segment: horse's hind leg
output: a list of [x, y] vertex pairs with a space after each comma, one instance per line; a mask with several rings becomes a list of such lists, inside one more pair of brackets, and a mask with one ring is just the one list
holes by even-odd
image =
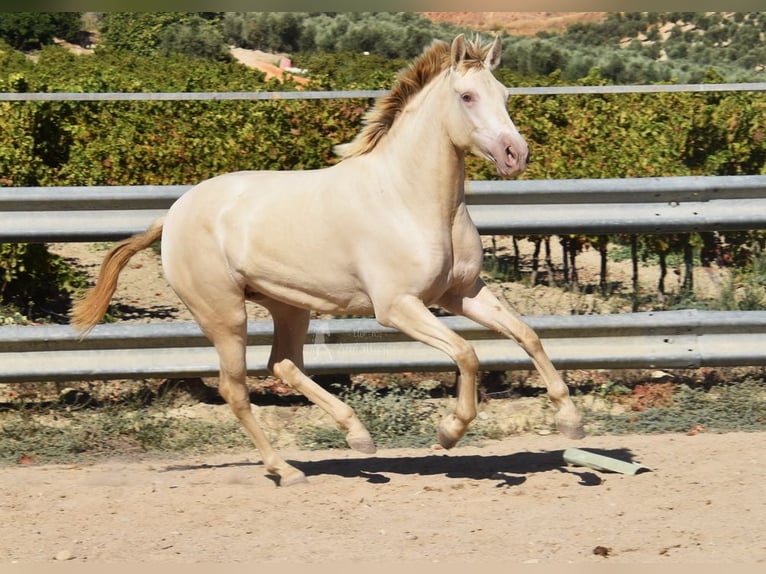
[[[226, 284], [228, 290], [220, 289], [221, 285], [199, 282], [193, 284], [192, 288], [180, 288], [177, 284], [173, 287], [192, 313], [203, 331], [215, 347], [219, 356], [220, 370], [219, 391], [240, 422], [258, 450], [268, 472], [278, 475], [282, 486], [305, 482], [305, 475], [299, 470], [285, 462], [275, 451], [257, 421], [253, 413], [246, 384], [246, 351], [247, 319], [244, 296], [234, 285]], [[211, 270], [208, 276], [216, 276]], [[211, 292], [203, 291], [206, 287]]]
[[305, 481], [305, 475], [299, 470], [285, 462], [274, 450], [265, 434], [257, 422], [253, 413], [246, 384], [246, 320], [243, 326], [237, 326], [236, 330], [222, 336], [220, 332], [215, 335], [214, 344], [220, 357], [220, 376], [219, 391], [243, 426], [261, 455], [267, 471], [280, 476], [280, 486], [287, 486]]
[[372, 454], [376, 451], [372, 438], [367, 430], [350, 407], [309, 378], [303, 371], [303, 346], [309, 322], [310, 312], [272, 300], [265, 301], [259, 300], [271, 313], [274, 323], [274, 339], [268, 366], [272, 373], [328, 413], [340, 428], [346, 431], [346, 440], [350, 447], [363, 453]]

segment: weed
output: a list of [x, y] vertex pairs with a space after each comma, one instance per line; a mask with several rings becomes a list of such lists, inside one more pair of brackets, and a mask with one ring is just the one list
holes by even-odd
[[40, 413], [25, 407], [4, 413], [0, 427], [3, 437], [0, 447], [0, 464], [13, 464], [23, 456], [33, 457], [39, 463], [68, 463], [115, 453], [123, 455], [158, 452], [205, 452], [249, 445], [249, 441], [235, 420], [230, 423], [215, 423], [171, 415], [163, 408], [119, 404], [97, 409], [81, 409], [73, 410], [57, 406]]
[[[0, 413], [0, 464], [14, 464], [29, 457], [39, 463], [68, 463], [92, 460], [105, 456], [168, 453], [202, 454], [230, 449], [250, 449], [252, 445], [235, 417], [218, 422], [183, 416], [166, 400], [147, 401], [145, 393], [135, 393], [126, 400], [47, 404], [43, 406], [20, 402]], [[766, 382], [761, 374], [722, 379], [708, 375], [681, 383], [662, 382], [644, 383], [613, 381], [600, 377], [593, 381], [593, 390], [586, 395], [576, 394], [589, 434], [664, 433], [686, 432], [700, 428], [713, 432], [766, 430]], [[454, 406], [454, 399], [438, 400], [432, 398], [426, 386], [405, 385], [391, 376], [383, 388], [368, 381], [351, 387], [338, 385], [340, 398], [352, 407], [368, 428], [378, 447], [421, 447], [435, 442], [437, 424], [446, 411]], [[295, 436], [298, 446], [313, 449], [347, 448], [344, 435], [340, 431], [322, 426], [307, 426], [298, 431]], [[487, 439], [500, 439], [518, 431], [502, 429], [494, 417], [478, 417], [470, 426], [461, 444], [477, 443]], [[585, 400], [589, 395], [599, 400]]]
[[[387, 448], [422, 447], [433, 444], [436, 440], [437, 426], [440, 420], [453, 405], [452, 400], [440, 403], [429, 398], [427, 386], [405, 386], [391, 380], [385, 389], [377, 389], [365, 383], [354, 388], [339, 388], [340, 398], [354, 409], [360, 419], [367, 428], [378, 447]], [[299, 430], [296, 443], [302, 448], [317, 449], [346, 448], [345, 435], [339, 430], [322, 426], [311, 426]], [[479, 417], [470, 425], [460, 444], [475, 444], [485, 440], [500, 439], [508, 434], [492, 419], [483, 420]]]
[[[585, 411], [584, 418], [593, 434], [657, 433], [668, 432], [687, 432], [695, 428], [703, 428], [709, 432], [746, 431], [766, 431], [766, 385], [763, 380], [747, 379], [734, 384], [716, 386], [707, 391], [701, 387], [695, 387], [684, 384], [680, 385], [671, 393], [667, 384], [636, 394], [636, 407], [621, 413]], [[625, 401], [622, 394], [620, 401]]]
[[[363, 384], [353, 388], [339, 388], [340, 398], [353, 409], [370, 433], [377, 446], [388, 447], [422, 446], [433, 442], [436, 430], [434, 421], [437, 409], [436, 405], [428, 399], [427, 390], [417, 387], [404, 387], [394, 384], [383, 390], [374, 389], [371, 385]], [[345, 436], [341, 431], [324, 427], [312, 426], [303, 429], [298, 433], [297, 440], [300, 447], [313, 449], [346, 447]]]
[[17, 308], [10, 306], [0, 304], [0, 325], [24, 325], [29, 324], [29, 319], [19, 312]]

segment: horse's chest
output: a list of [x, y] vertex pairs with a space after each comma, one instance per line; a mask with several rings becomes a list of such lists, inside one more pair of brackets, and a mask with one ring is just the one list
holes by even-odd
[[483, 250], [480, 236], [474, 225], [468, 216], [466, 209], [460, 209], [451, 233], [451, 255], [452, 259], [451, 270], [452, 285], [472, 284], [478, 276], [481, 270], [483, 258]]
[[419, 276], [426, 282], [428, 291], [437, 296], [446, 291], [468, 287], [474, 284], [481, 270], [483, 257], [482, 245], [478, 233], [474, 236], [470, 233], [460, 233], [437, 245], [433, 243], [427, 251], [427, 256], [419, 259], [417, 266]]
[[479, 243], [479, 248], [470, 250], [460, 249], [454, 251], [450, 274], [449, 287], [473, 285], [480, 272], [482, 264], [482, 251]]

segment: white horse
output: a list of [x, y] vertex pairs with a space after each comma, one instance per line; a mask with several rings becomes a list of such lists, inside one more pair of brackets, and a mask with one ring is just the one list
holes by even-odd
[[580, 417], [562, 380], [545, 353], [537, 335], [494, 296], [479, 277], [482, 261], [482, 243], [466, 207], [464, 188], [464, 157], [468, 150], [494, 163], [501, 177], [512, 177], [525, 169], [529, 150], [507, 113], [507, 90], [492, 74], [502, 54], [499, 37], [486, 47], [459, 36], [450, 44], [436, 41], [401, 74], [394, 88], [367, 114], [364, 128], [352, 142], [337, 148], [343, 160], [328, 168], [302, 171], [247, 171], [224, 174], [199, 183], [176, 201], [165, 216], [145, 232], [120, 242], [104, 257], [97, 285], [73, 308], [72, 324], [84, 333], [102, 318], [114, 292], [119, 273], [133, 254], [162, 238], [162, 261], [166, 278], [216, 348], [220, 361], [220, 391], [260, 452], [267, 470], [278, 475], [282, 486], [306, 480], [302, 472], [284, 461], [273, 449], [253, 415], [246, 385], [246, 299], [263, 305], [273, 316], [274, 338], [267, 368], [276, 376], [324, 409], [345, 432], [349, 446], [364, 453], [376, 452], [371, 437], [352, 409], [304, 374], [303, 347], [311, 312], [374, 315], [378, 321], [446, 353], [456, 363], [460, 378], [456, 407], [439, 425], [438, 442], [450, 449], [463, 435], [477, 412], [476, 381], [479, 362], [472, 346], [448, 328], [427, 309], [433, 305], [467, 317], [515, 340], [529, 354], [557, 408], [556, 421], [561, 432], [576, 439], [584, 435]]

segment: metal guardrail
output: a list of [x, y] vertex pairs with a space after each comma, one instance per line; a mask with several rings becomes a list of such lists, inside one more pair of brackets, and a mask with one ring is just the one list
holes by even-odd
[[[525, 233], [681, 231], [766, 228], [766, 176], [718, 176], [623, 179], [479, 181], [466, 182], [469, 210], [482, 233]], [[685, 311], [623, 315], [527, 317], [544, 341], [552, 360], [560, 368], [689, 368], [707, 366], [766, 365], [766, 348], [762, 343], [766, 329], [766, 312], [733, 313]], [[212, 376], [217, 372], [217, 355], [194, 323], [101, 324], [82, 342], [68, 326], [0, 327], [0, 382], [157, 377]], [[142, 230], [191, 186], [0, 188], [0, 241], [79, 241], [121, 238]], [[312, 373], [453, 370], [453, 362], [437, 351], [378, 325], [373, 319], [313, 321], [306, 350], [306, 364]], [[517, 346], [460, 317], [442, 319], [473, 343], [485, 370], [531, 369], [529, 359]], [[248, 358], [250, 373], [264, 375], [271, 341], [271, 322], [250, 324]]]
[[[610, 233], [766, 229], [766, 176], [730, 176], [581, 180], [467, 181], [467, 200], [471, 215], [482, 234]], [[588, 368], [692, 368], [704, 366], [766, 365], [764, 338], [766, 312], [720, 312], [676, 311], [669, 312], [587, 316], [534, 316], [525, 318], [539, 333], [555, 365], [561, 369]], [[81, 342], [69, 326], [0, 326], [0, 382], [57, 381], [155, 377], [216, 376], [218, 357], [195, 323], [120, 324], [99, 325]], [[0, 242], [92, 241], [118, 239], [142, 231], [191, 186], [0, 188]], [[311, 322], [305, 354], [307, 366], [312, 373], [455, 370], [451, 361], [438, 351], [364, 318]], [[344, 92], [114, 93], [0, 93], [0, 101], [134, 101], [378, 98], [384, 90]], [[473, 343], [485, 370], [532, 369], [530, 361], [518, 346], [459, 316], [441, 319]], [[766, 83], [629, 86], [560, 86], [507, 88], [509, 95], [542, 95], [671, 92], [766, 91]], [[271, 322], [249, 324], [248, 369], [253, 375], [264, 375], [271, 339]]]
[[[292, 100], [303, 99], [307, 100], [328, 99], [378, 98], [386, 94], [388, 90], [355, 90], [323, 91], [302, 90], [298, 91], [248, 91], [226, 92], [42, 92], [28, 93], [8, 92], [0, 93], [0, 101], [17, 102], [51, 101], [173, 101]], [[579, 86], [532, 86], [506, 87], [508, 95], [564, 95], [693, 92], [746, 91], [766, 91], [766, 82], [747, 82], [743, 83], [616, 85]]]
[[[470, 181], [466, 183], [469, 211], [480, 232], [484, 234], [639, 233], [766, 229], [766, 175], [739, 176], [688, 176], [674, 177], [548, 180]], [[0, 189], [0, 242], [94, 241], [120, 239], [144, 230], [191, 186], [18, 187]]]
[[[587, 316], [530, 316], [525, 319], [539, 334], [553, 363], [560, 369], [603, 368], [694, 368], [708, 366], [766, 365], [766, 311], [734, 312], [688, 310]], [[218, 355], [195, 323], [124, 323], [99, 325], [82, 341], [69, 326], [11, 326], [0, 328], [0, 382], [92, 380], [206, 376], [218, 375]], [[314, 374], [376, 372], [454, 371], [455, 365], [445, 354], [381, 325], [372, 319], [312, 320], [306, 340], [305, 359], [307, 370]], [[533, 368], [528, 356], [514, 343], [462, 317], [444, 317], [440, 319], [472, 343], [485, 370], [524, 370]], [[272, 334], [271, 321], [250, 321], [248, 328], [248, 372], [252, 375], [265, 375]]]

